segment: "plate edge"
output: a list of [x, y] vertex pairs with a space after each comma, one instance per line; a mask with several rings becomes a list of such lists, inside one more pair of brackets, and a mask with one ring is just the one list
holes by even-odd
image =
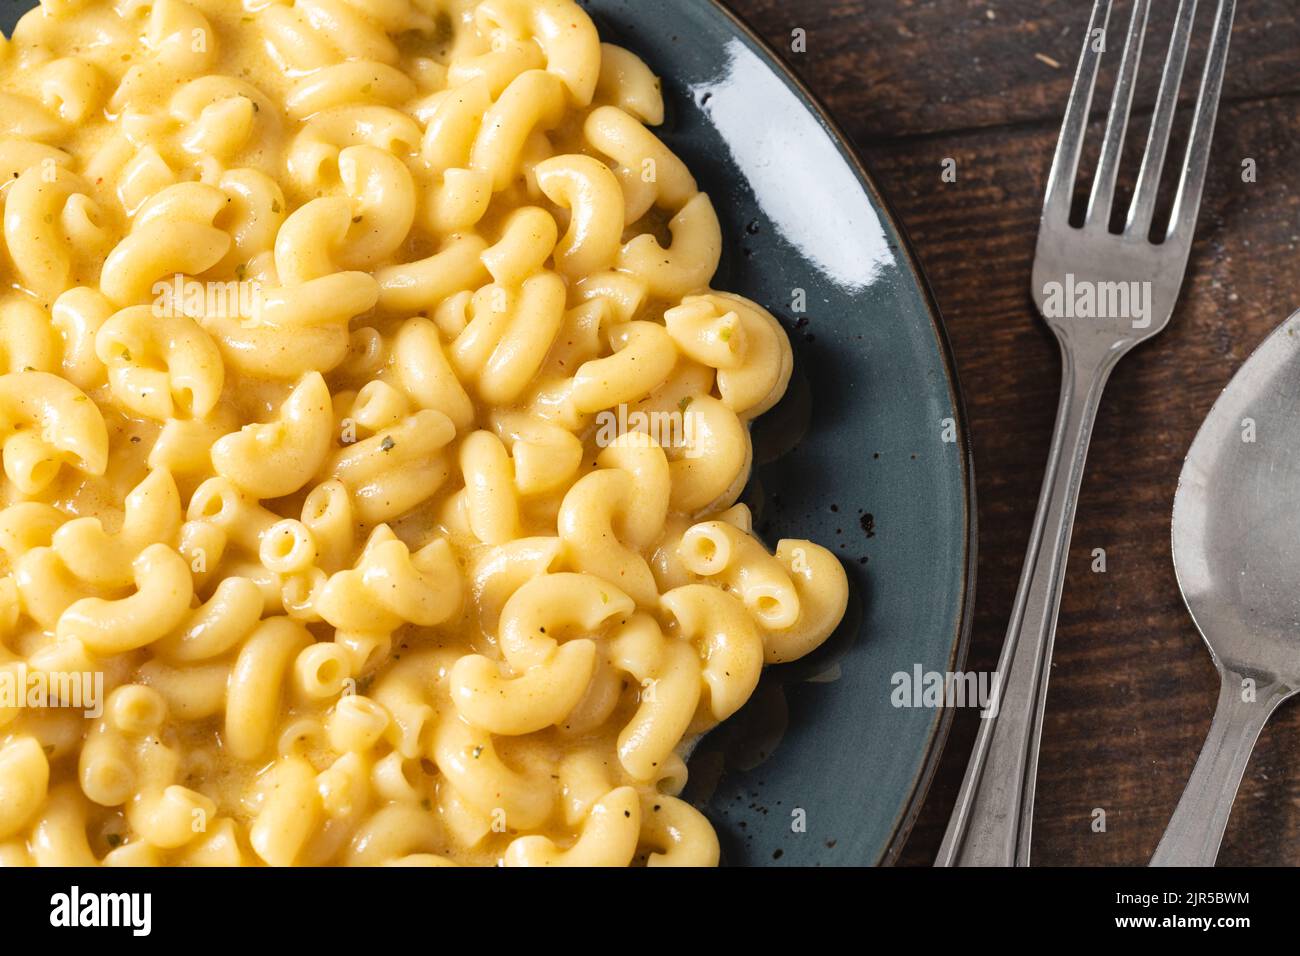
[[[951, 403], [957, 418], [965, 525], [963, 584], [955, 637], [948, 670], [961, 671], [968, 657], [973, 623], [977, 579], [978, 515], [973, 450], [965, 403], [955, 359], [942, 314], [909, 235], [851, 140], [816, 93], [790, 68], [765, 39], [738, 14], [720, 0], [707, 0], [767, 62], [810, 110], [834, 142], [897, 236], [905, 262], [922, 294], [943, 367]], [[910, 795], [895, 821], [891, 838], [872, 864], [890, 866], [896, 864], [924, 804], [949, 737], [954, 716], [952, 708], [939, 708], [930, 734], [925, 757], [914, 779]]]

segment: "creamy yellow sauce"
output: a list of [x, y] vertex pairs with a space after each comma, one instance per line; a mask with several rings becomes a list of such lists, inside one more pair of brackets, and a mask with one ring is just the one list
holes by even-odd
[[[737, 499], [752, 466], [747, 424], [782, 397], [792, 358], [783, 328], [758, 304], [710, 288], [723, 243], [715, 212], [684, 165], [648, 130], [664, 117], [660, 82], [634, 54], [601, 43], [589, 18], [572, 0], [299, 0], [291, 2], [45, 0], [0, 51], [0, 167], [5, 253], [0, 259], [0, 442], [5, 470], [0, 542], [0, 863], [90, 865], [715, 865], [719, 846], [707, 819], [677, 796], [686, 782], [683, 744], [733, 714], [751, 694], [763, 665], [802, 657], [835, 629], [846, 607], [846, 575], [826, 548], [792, 539], [767, 552]], [[93, 699], [71, 699], [67, 676], [86, 675]]]

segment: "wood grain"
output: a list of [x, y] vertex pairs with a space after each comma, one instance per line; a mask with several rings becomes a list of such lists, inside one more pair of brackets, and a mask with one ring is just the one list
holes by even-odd
[[[853, 136], [885, 139], [1048, 120], [1058, 125], [1070, 87], [1091, 4], [1085, 0], [735, 0], [731, 3], [835, 109], [837, 119]], [[1251, 0], [1238, 3], [1233, 39], [1237, 54], [1225, 84], [1225, 97], [1236, 100], [1300, 91], [1295, 51], [1300, 47], [1300, 22], [1292, 0]], [[1148, 35], [1159, 39], [1145, 44], [1144, 78], [1137, 95], [1138, 106], [1150, 104], [1176, 4], [1170, 0], [1154, 0]], [[1204, 50], [1214, 1], [1201, 0], [1194, 51]], [[1120, 0], [1112, 17], [1111, 39], [1118, 49], [1128, 22], [1128, 3]], [[807, 52], [792, 52], [792, 30], [805, 30]], [[1194, 52], [1189, 62], [1189, 73], [1200, 61]]]
[[[1124, 360], [1110, 383], [1098, 421], [1080, 502], [1059, 626], [1039, 775], [1033, 860], [1040, 865], [1145, 864], [1186, 783], [1211, 717], [1217, 688], [1213, 666], [1179, 598], [1169, 552], [1169, 514], [1183, 455], [1214, 399], [1252, 349], [1300, 304], [1300, 79], [1294, 64], [1300, 33], [1293, 0], [1256, 0], [1240, 6], [1224, 103], [1188, 278], [1170, 330]], [[971, 669], [993, 669], [1013, 600], [1050, 439], [1059, 382], [1057, 349], [1029, 303], [1028, 282], [1043, 186], [1089, 5], [1073, 0], [989, 4], [971, 0], [733, 0], [732, 6], [780, 50], [850, 132], [909, 233], [932, 283], [953, 342], [973, 433], [980, 520], [980, 566]], [[1224, 865], [1300, 864], [1300, 707], [1285, 706], [1266, 730], [1246, 775], [1220, 858]], [[909, 865], [932, 862], [976, 732], [974, 713], [960, 713], [928, 802], [901, 860]], [[789, 53], [790, 30], [808, 30], [808, 53]], [[957, 160], [957, 182], [941, 182], [941, 162]], [[1257, 162], [1257, 182], [1242, 182], [1242, 161]], [[1106, 573], [1091, 568], [1097, 548], [1105, 549]], [[1092, 830], [1095, 810], [1105, 810], [1106, 832]], [[1058, 70], [1033, 57], [1041, 52], [1062, 64]]]

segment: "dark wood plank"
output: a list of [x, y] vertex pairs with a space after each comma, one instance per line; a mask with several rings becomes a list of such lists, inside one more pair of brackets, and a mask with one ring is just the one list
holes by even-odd
[[[1256, 344], [1300, 304], [1300, 108], [1294, 59], [1297, 27], [1291, 0], [1241, 4], [1226, 105], [1220, 117], [1206, 199], [1183, 297], [1170, 330], [1125, 360], [1111, 381], [1099, 419], [1079, 508], [1055, 657], [1040, 769], [1034, 857], [1038, 864], [1142, 864], [1149, 858], [1190, 773], [1211, 717], [1217, 687], [1212, 665], [1178, 595], [1169, 552], [1169, 512], [1183, 456], [1212, 401]], [[993, 669], [1018, 580], [1053, 423], [1059, 378], [1056, 348], [1029, 301], [1028, 280], [1042, 193], [1087, 4], [1041, 0], [1030, 14], [1011, 14], [1012, 4], [942, 0], [818, 0], [792, 6], [773, 0], [736, 0], [735, 6], [774, 41], [801, 23], [809, 32], [809, 54], [787, 57], [849, 127], [917, 247], [947, 321], [969, 407], [980, 505], [980, 570], [971, 669]], [[1224, 864], [1300, 864], [1300, 708], [1288, 707], [1268, 727], [1247, 774], [1220, 858]], [[934, 788], [901, 862], [927, 865], [938, 847], [974, 735], [977, 718], [965, 711], [959, 716]], [[939, 164], [948, 156], [958, 160], [958, 182], [942, 183]], [[1258, 181], [1242, 182], [1241, 163], [1247, 157], [1258, 163]], [[1090, 569], [1095, 548], [1106, 549], [1106, 573]], [[1065, 64], [1059, 72], [1032, 58], [1043, 51]], [[1096, 809], [1106, 811], [1106, 832], [1092, 831]]]
[[[1213, 669], [1178, 595], [1169, 553], [1169, 513], [1184, 453], [1215, 397], [1259, 340], [1300, 305], [1300, 194], [1286, 161], [1300, 149], [1300, 100], [1290, 98], [1235, 105], [1223, 111], [1191, 271], [1172, 327], [1120, 366], [1105, 396], [1080, 503], [1052, 679], [1040, 770], [1035, 837], [1036, 859], [1045, 864], [1140, 864], [1150, 856], [1185, 784], [1209, 723], [1216, 691]], [[958, 136], [951, 151], [971, 177], [937, 190], [932, 160], [907, 143], [866, 152], [915, 236], [949, 322], [974, 430], [982, 544], [974, 668], [993, 667], [1017, 582], [1052, 425], [1058, 377], [1056, 349], [1027, 303], [1027, 283], [1041, 192], [1041, 172], [1054, 146], [1053, 127]], [[1300, 775], [1291, 769], [1300, 739], [1300, 709], [1287, 709], [1269, 729], [1252, 766], [1221, 857], [1224, 863], [1300, 862], [1300, 816], [1295, 801]], [[938, 786], [905, 859], [925, 863], [936, 849], [958, 784], [975, 728], [964, 714]], [[1242, 182], [1238, 157], [1251, 156], [1270, 172], [1254, 183]], [[1109, 830], [1097, 835], [1090, 826], [1094, 809], [1105, 809]], [[1090, 570], [1095, 547], [1106, 550], [1106, 574]]]
[[[1149, 857], [1186, 781], [1211, 717], [1216, 687], [1212, 666], [1179, 598], [1169, 553], [1169, 513], [1183, 455], [1215, 397], [1255, 345], [1300, 304], [1300, 198], [1288, 164], [1300, 151], [1299, 99], [1279, 98], [1225, 108], [1188, 279], [1172, 328], [1122, 363], [1110, 385], [1099, 420], [1079, 509], [1056, 652], [1040, 771], [1035, 846], [1040, 863], [1142, 863]], [[981, 559], [973, 669], [993, 668], [1015, 590], [1049, 443], [1059, 377], [1056, 350], [1028, 299], [1028, 277], [1041, 198], [1042, 174], [1054, 147], [1055, 129], [1039, 127], [936, 138], [921, 150], [913, 142], [870, 148], [866, 155], [915, 239], [948, 322], [969, 407], [980, 505]], [[1290, 769], [1300, 754], [1300, 709], [1291, 708], [1269, 729], [1252, 766], [1222, 856], [1225, 863], [1300, 862], [1300, 773]], [[930, 803], [904, 860], [927, 863], [938, 845], [975, 729], [971, 715], [963, 715]], [[958, 184], [939, 183], [937, 154], [946, 151], [960, 162]], [[1239, 157], [1252, 156], [1268, 173], [1254, 183], [1241, 182]], [[1095, 835], [1089, 826], [1096, 808], [1107, 811], [1107, 833]], [[1105, 574], [1091, 571], [1093, 548], [1106, 549]]]
[[[856, 137], [877, 138], [1058, 118], [1066, 101], [1091, 4], [1080, 0], [745, 0], [731, 3], [835, 109], [838, 118]], [[1300, 47], [1300, 23], [1293, 0], [1252, 0], [1238, 5], [1234, 39], [1234, 61], [1224, 92], [1230, 98], [1255, 97], [1300, 90], [1295, 50]], [[1139, 105], [1150, 102], [1175, 3], [1159, 0], [1152, 5], [1151, 28], [1159, 41], [1148, 44], [1143, 75], [1151, 81], [1138, 88]], [[1203, 0], [1197, 49], [1203, 48], [1213, 1]], [[806, 31], [807, 52], [793, 53], [791, 36], [796, 28]], [[1120, 3], [1112, 24], [1127, 26], [1127, 4]]]

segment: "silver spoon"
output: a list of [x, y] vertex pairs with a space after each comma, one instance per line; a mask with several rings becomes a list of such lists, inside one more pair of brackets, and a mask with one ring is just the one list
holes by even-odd
[[1300, 688], [1300, 315], [1297, 311], [1254, 351], [1215, 403], [1192, 444], [1181, 474], [1173, 508], [1172, 539], [1174, 564], [1184, 600], [1211, 653], [1223, 682], [1210, 731], [1180, 802], [1151, 861], [1152, 866], [1213, 866], [1240, 782], [1258, 736], [1276, 707]]

